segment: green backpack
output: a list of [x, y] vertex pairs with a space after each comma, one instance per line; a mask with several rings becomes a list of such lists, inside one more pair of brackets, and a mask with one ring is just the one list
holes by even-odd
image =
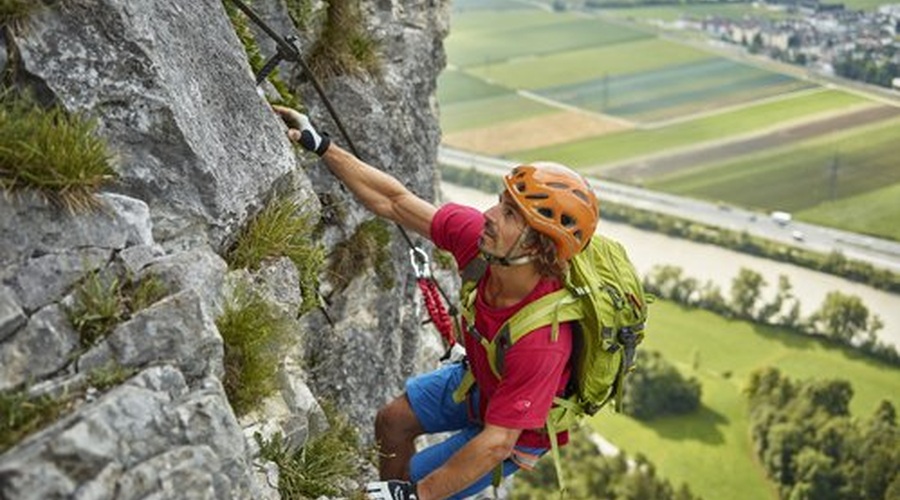
[[[486, 348], [491, 369], [498, 378], [502, 378], [505, 352], [519, 339], [538, 328], [548, 325], [552, 326], [552, 339], [556, 339], [559, 322], [578, 321], [573, 348], [573, 370], [566, 398], [556, 397], [546, 423], [546, 429], [551, 440], [551, 450], [561, 491], [565, 489], [560, 464], [556, 433], [569, 429], [584, 415], [593, 415], [612, 400], [616, 411], [621, 411], [625, 376], [634, 368], [635, 350], [643, 338], [649, 296], [645, 294], [640, 280], [622, 245], [604, 236], [594, 235], [587, 247], [572, 259], [564, 288], [547, 295], [527, 305], [501, 326], [493, 340], [489, 342], [472, 327], [467, 333], [474, 336]], [[468, 325], [474, 325], [474, 307], [478, 281], [487, 269], [487, 263], [479, 257], [467, 265], [462, 274], [461, 309]], [[457, 402], [463, 401], [475, 380], [470, 370], [453, 396]], [[495, 474], [495, 486], [502, 478]]]

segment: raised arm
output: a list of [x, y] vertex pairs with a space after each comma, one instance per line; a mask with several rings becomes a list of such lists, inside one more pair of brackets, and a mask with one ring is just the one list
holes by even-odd
[[430, 226], [437, 209], [433, 204], [415, 195], [394, 177], [364, 162], [319, 134], [310, 123], [306, 116], [292, 109], [279, 106], [272, 106], [289, 127], [288, 135], [291, 140], [300, 144], [306, 149], [319, 154], [329, 168], [356, 197], [365, 206], [375, 214], [393, 221], [430, 239]]

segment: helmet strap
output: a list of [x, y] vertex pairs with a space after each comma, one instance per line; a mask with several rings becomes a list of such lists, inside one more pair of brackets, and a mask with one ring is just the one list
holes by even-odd
[[531, 228], [526, 226], [521, 233], [514, 244], [510, 248], [505, 256], [493, 255], [482, 250], [481, 253], [483, 257], [489, 264], [509, 267], [523, 265], [535, 260], [537, 256], [533, 253], [525, 254], [514, 257], [511, 255], [520, 248], [531, 230]]
[[509, 267], [522, 265], [534, 261], [536, 256], [532, 254], [528, 254], [515, 257], [499, 256], [487, 253], [488, 252], [481, 251], [482, 256], [488, 264]]

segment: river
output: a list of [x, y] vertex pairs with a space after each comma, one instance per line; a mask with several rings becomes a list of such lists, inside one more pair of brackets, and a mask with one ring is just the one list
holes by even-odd
[[[771, 297], [777, 290], [779, 275], [787, 276], [793, 288], [794, 295], [799, 298], [802, 318], [821, 307], [827, 293], [833, 290], [859, 297], [872, 314], [878, 314], [885, 326], [877, 335], [880, 340], [900, 349], [900, 296], [857, 283], [832, 275], [814, 271], [794, 265], [761, 258], [737, 252], [721, 247], [671, 237], [665, 234], [641, 230], [628, 225], [604, 221], [602, 215], [598, 231], [621, 242], [626, 248], [637, 270], [643, 275], [657, 265], [674, 265], [683, 269], [685, 277], [692, 277], [703, 283], [710, 281], [719, 286], [724, 296], [728, 296], [732, 280], [742, 267], [751, 269], [763, 275], [767, 285], [764, 289], [764, 297]], [[444, 201], [451, 201], [485, 209], [496, 202], [498, 196], [444, 182], [441, 186]]]

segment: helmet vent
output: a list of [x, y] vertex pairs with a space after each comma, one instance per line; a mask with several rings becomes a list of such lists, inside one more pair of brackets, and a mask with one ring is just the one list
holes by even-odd
[[529, 194], [525, 196], [525, 198], [530, 199], [546, 199], [550, 196], [546, 193], [535, 193], [533, 194]]
[[553, 214], [553, 210], [552, 210], [548, 208], [542, 208], [537, 208], [537, 212], [541, 215], [547, 218], [552, 219], [554, 215]]
[[564, 183], [556, 182], [548, 182], [546, 185], [555, 189], [565, 190], [570, 188], [570, 186]]
[[576, 220], [572, 217], [566, 214], [562, 214], [560, 220], [561, 224], [565, 227], [571, 227], [575, 225], [576, 224]]
[[580, 230], [576, 230], [573, 234], [574, 237], [579, 241], [584, 241], [583, 238], [583, 232]]
[[525, 182], [518, 182], [515, 187], [516, 187], [516, 190], [521, 193], [526, 191], [527, 187]]
[[576, 189], [571, 191], [575, 194], [575, 195], [586, 203], [590, 204], [591, 202], [589, 198], [583, 191]]

